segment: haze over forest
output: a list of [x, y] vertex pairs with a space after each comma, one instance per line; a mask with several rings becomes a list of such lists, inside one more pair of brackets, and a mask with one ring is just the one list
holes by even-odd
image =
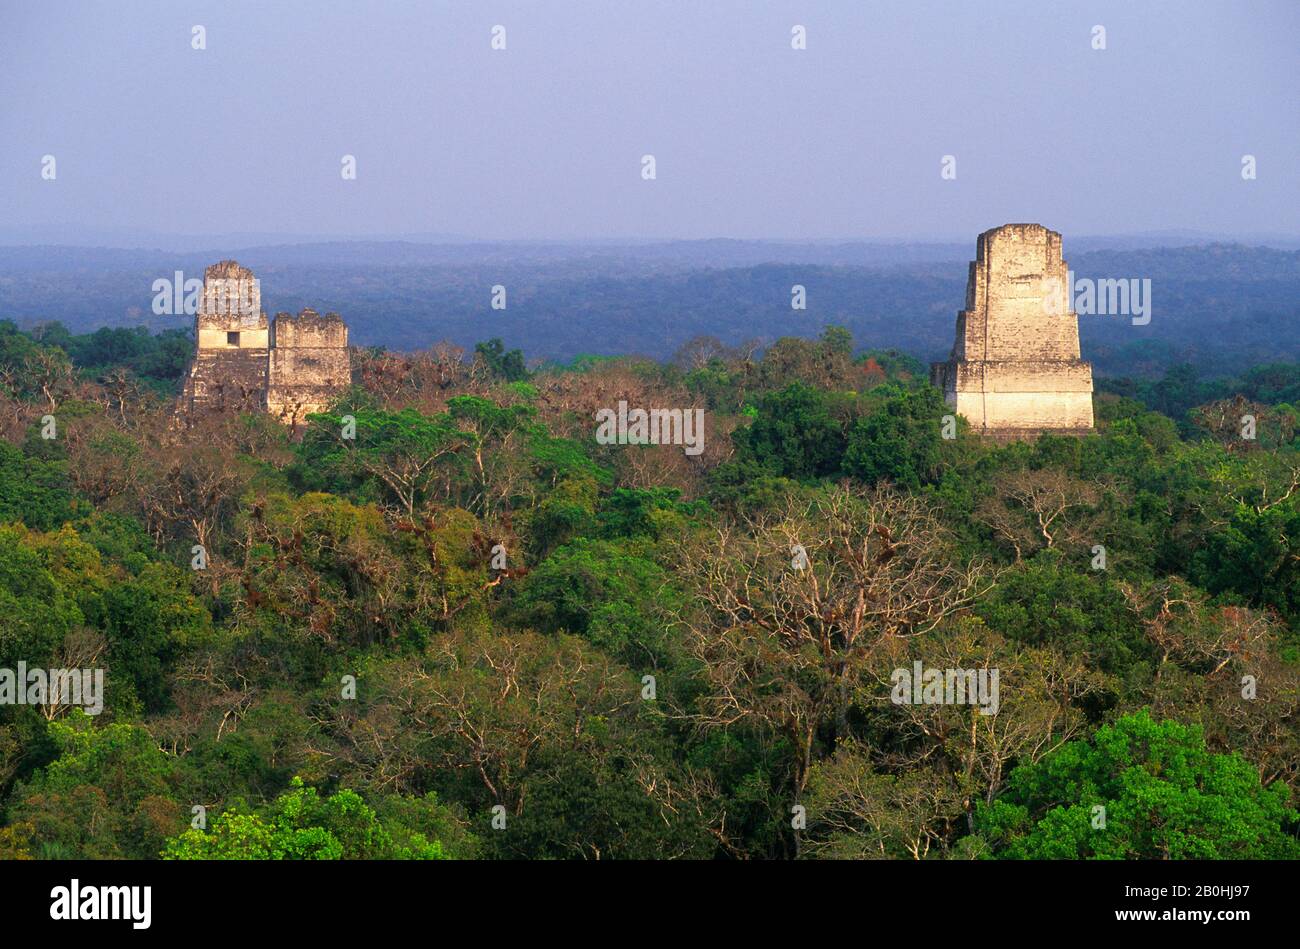
[[[966, 243], [786, 242], [724, 240], [652, 242], [489, 242], [339, 241], [293, 244], [203, 246], [167, 252], [145, 247], [0, 246], [0, 316], [28, 329], [55, 320], [77, 333], [108, 327], [190, 328], [191, 318], [152, 313], [153, 281], [180, 272], [196, 278], [207, 265], [229, 256], [252, 268], [261, 280], [266, 311], [335, 310], [349, 322], [353, 344], [414, 351], [447, 339], [465, 347], [494, 336], [522, 349], [529, 361], [568, 361], [580, 355], [642, 354], [663, 361], [694, 336], [712, 335], [729, 345], [770, 342], [782, 336], [816, 337], [826, 325], [845, 325], [862, 348], [901, 349], [924, 361], [948, 356], [955, 312], [963, 306], [968, 262], [974, 255], [974, 235]], [[1260, 362], [1300, 358], [1300, 335], [1290, 331], [1300, 317], [1300, 242], [1278, 239], [1273, 247], [1204, 239], [1195, 234], [1073, 239], [1066, 234], [1064, 253], [1077, 278], [1151, 279], [1151, 323], [1137, 326], [1124, 316], [1080, 316], [1081, 344], [1100, 375], [1153, 376], [1178, 363], [1190, 363], [1206, 376], [1234, 374]], [[807, 287], [807, 310], [791, 310], [790, 291], [795, 283]], [[507, 309], [491, 309], [492, 286], [507, 287]]]
[[[210, 860], [374, 860], [338, 866], [324, 885], [348, 898], [319, 908], [320, 875], [286, 871], [222, 904], [227, 917], [339, 932], [357, 906], [423, 910], [431, 888], [456, 895], [455, 915], [532, 918], [529, 893], [554, 904], [546, 885], [392, 867], [393, 860], [545, 860], [535, 876], [557, 886], [564, 861], [962, 861], [963, 905], [1024, 928], [1077, 927], [1127, 901], [1207, 922], [1286, 900], [1285, 875], [1252, 863], [1181, 876], [1213, 892], [1149, 894], [1174, 861], [1300, 860], [1300, 143], [1295, 0], [1090, 0], [1085, 4], [943, 0], [366, 2], [79, 3], [11, 4], [0, 30], [0, 702], [0, 867], [12, 903], [41, 917], [52, 882], [116, 876], [69, 860], [125, 860], [189, 932], [227, 875]], [[945, 912], [951, 887], [860, 865], [836, 871], [882, 898], [900, 928]], [[626, 876], [582, 872], [583, 905], [626, 906]], [[1103, 879], [1082, 862], [1149, 861]], [[713, 873], [698, 897], [709, 913], [722, 892]], [[690, 915], [675, 893], [654, 920]]]
[[[1263, 2], [1246, 14], [1226, 4], [1091, 2], [1084, 13], [1013, 5], [823, 3], [803, 10], [738, 3], [499, 3], [488, 18], [476, 9], [382, 2], [355, 9], [293, 2], [208, 8], [198, 20], [168, 4], [141, 1], [128, 14], [88, 4], [71, 18], [31, 5], [18, 10], [0, 40], [0, 93], [17, 77], [41, 96], [13, 95], [0, 122], [0, 316], [28, 328], [53, 319], [78, 332], [111, 325], [172, 329], [179, 320], [150, 313], [152, 280], [234, 257], [261, 278], [268, 310], [335, 309], [349, 322], [353, 343], [405, 350], [500, 337], [533, 361], [630, 352], [665, 359], [694, 335], [765, 342], [845, 324], [863, 348], [904, 348], [921, 360], [946, 357], [977, 233], [1009, 222], [1039, 222], [1063, 235], [1066, 258], [1080, 276], [1151, 279], [1154, 309], [1149, 326], [1096, 318], [1082, 320], [1083, 347], [1099, 374], [1147, 375], [1189, 361], [1204, 375], [1234, 374], [1259, 361], [1294, 356], [1297, 281], [1300, 127], [1279, 117], [1294, 114], [1296, 4]], [[808, 310], [790, 311], [790, 286], [807, 286]], [[507, 310], [490, 309], [490, 288], [507, 287]], [[57, 158], [57, 179], [43, 180], [40, 161]], [[792, 23], [805, 32], [805, 49], [792, 48]], [[190, 35], [201, 21], [203, 49]]]

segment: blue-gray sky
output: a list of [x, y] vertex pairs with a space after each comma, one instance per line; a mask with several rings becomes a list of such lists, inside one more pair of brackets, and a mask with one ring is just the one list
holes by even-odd
[[[441, 233], [483, 238], [971, 238], [982, 229], [1011, 221], [1039, 221], [1071, 235], [1183, 230], [1240, 235], [1300, 232], [1300, 2], [1015, 2], [564, 0], [517, 2], [80, 2], [0, 0], [0, 221], [9, 231], [132, 228], [183, 234], [271, 233], [359, 236]], [[957, 180], [940, 179], [941, 157], [956, 155]], [[42, 155], [57, 158], [57, 180], [41, 180]], [[640, 177], [643, 154], [656, 156], [657, 181]], [[357, 156], [357, 180], [339, 175], [344, 154]], [[791, 27], [807, 29], [807, 50], [791, 50]], [[1258, 179], [1242, 181], [1241, 160], [1256, 156]], [[191, 27], [206, 27], [206, 50], [191, 49]], [[506, 27], [506, 50], [490, 49], [491, 29]], [[1107, 49], [1092, 49], [1093, 26], [1105, 26]]]

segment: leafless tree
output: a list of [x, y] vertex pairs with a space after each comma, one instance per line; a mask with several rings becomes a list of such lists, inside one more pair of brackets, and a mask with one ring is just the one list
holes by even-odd
[[[50, 676], [50, 688], [46, 696], [46, 700], [40, 707], [40, 712], [47, 721], [52, 721], [64, 715], [72, 706], [69, 700], [72, 697], [64, 687], [55, 688], [56, 669], [80, 675], [80, 670], [93, 670], [97, 667], [102, 668], [101, 660], [107, 651], [108, 643], [101, 632], [87, 627], [78, 627], [71, 630], [65, 635], [62, 645], [56, 650], [48, 671]], [[83, 702], [89, 698], [82, 693]]]
[[994, 580], [985, 564], [958, 564], [948, 550], [946, 529], [925, 502], [885, 487], [864, 491], [843, 486], [793, 498], [779, 512], [688, 539], [680, 548], [681, 574], [694, 580], [695, 607], [679, 615], [691, 651], [701, 663], [708, 689], [689, 716], [702, 727], [715, 728], [745, 723], [789, 739], [793, 748], [792, 773], [796, 794], [804, 789], [812, 762], [817, 731], [827, 721], [840, 721], [873, 651], [891, 640], [921, 635], [992, 587]]
[[990, 528], [998, 538], [1011, 546], [1018, 562], [1027, 554], [1042, 548], [1053, 549], [1064, 535], [1076, 539], [1084, 535], [1082, 516], [1100, 501], [1101, 492], [1097, 485], [1078, 479], [1056, 469], [1016, 471], [1001, 481], [995, 494], [984, 499], [977, 508], [976, 518]]

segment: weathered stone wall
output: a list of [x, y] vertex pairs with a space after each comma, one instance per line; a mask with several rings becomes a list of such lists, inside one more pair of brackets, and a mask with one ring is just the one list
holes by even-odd
[[346, 325], [338, 315], [331, 313], [321, 316], [311, 309], [305, 309], [295, 317], [285, 312], [277, 315], [273, 325], [267, 397], [267, 410], [286, 424], [300, 425], [308, 415], [324, 411], [335, 396], [350, 384], [351, 374]]
[[299, 425], [307, 415], [324, 410], [337, 394], [350, 384], [351, 370], [346, 325], [336, 313], [323, 316], [308, 308], [296, 316], [281, 312], [271, 324], [261, 309], [260, 287], [252, 272], [233, 261], [223, 261], [206, 269], [203, 293], [196, 316], [196, 350], [186, 377], [177, 413], [190, 418], [209, 411], [267, 411], [285, 424]]
[[979, 235], [976, 259], [970, 266], [965, 309], [958, 314], [955, 343], [949, 361], [932, 365], [932, 382], [944, 391], [946, 402], [983, 434], [1030, 433], [1047, 430], [1078, 431], [1093, 428], [1091, 366], [1080, 358], [1077, 318], [1068, 305], [1068, 268], [1061, 256], [1061, 235], [1036, 224], [1010, 224]]
[[260, 308], [260, 289], [252, 272], [233, 261], [224, 261], [206, 268], [204, 288], [195, 317], [196, 351], [186, 376], [179, 409], [183, 414], [192, 415], [205, 411], [256, 411], [265, 409], [269, 336], [267, 318]]

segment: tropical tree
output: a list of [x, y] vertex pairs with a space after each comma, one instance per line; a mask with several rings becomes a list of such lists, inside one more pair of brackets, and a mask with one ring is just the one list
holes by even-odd
[[1280, 781], [1264, 788], [1255, 769], [1238, 755], [1208, 752], [1200, 726], [1155, 721], [1143, 710], [1101, 728], [1091, 740], [1073, 742], [1040, 761], [1015, 769], [1003, 797], [977, 810], [976, 830], [1000, 857], [1038, 859], [1294, 859], [1300, 856], [1300, 843], [1288, 829], [1300, 816], [1288, 804], [1290, 789]]

